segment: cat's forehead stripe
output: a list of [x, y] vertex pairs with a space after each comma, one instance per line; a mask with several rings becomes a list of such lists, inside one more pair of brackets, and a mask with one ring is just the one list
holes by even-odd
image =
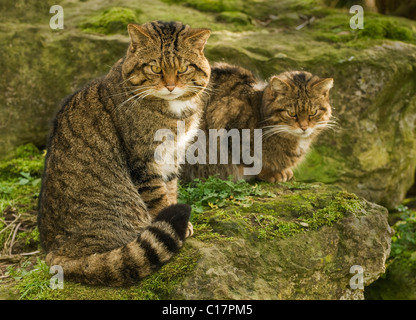
[[164, 67], [172, 67], [177, 68], [182, 62], [178, 55], [179, 51], [179, 45], [178, 47], [179, 38], [187, 27], [187, 25], [181, 23], [171, 22], [164, 22], [159, 21], [155, 22], [152, 22], [151, 25], [157, 34], [158, 38], [160, 42], [160, 50], [162, 54], [162, 60], [161, 62]]
[[178, 51], [178, 42], [180, 34], [186, 27], [186, 25], [180, 23], [170, 22], [152, 22], [151, 24], [154, 30], [156, 31], [161, 42], [161, 51], [170, 54], [170, 55], [175, 54], [175, 51]]

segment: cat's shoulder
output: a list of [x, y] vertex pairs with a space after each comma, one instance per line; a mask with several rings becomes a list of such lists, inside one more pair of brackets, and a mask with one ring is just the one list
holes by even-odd
[[224, 82], [229, 81], [238, 81], [236, 80], [242, 81], [247, 84], [255, 84], [257, 81], [257, 79], [253, 72], [245, 68], [227, 63], [223, 62], [217, 62], [212, 65], [211, 72], [211, 76], [213, 79], [218, 81], [223, 80]]

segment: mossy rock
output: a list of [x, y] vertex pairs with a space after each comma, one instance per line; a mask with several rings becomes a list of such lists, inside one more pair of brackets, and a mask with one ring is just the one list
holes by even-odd
[[247, 25], [251, 24], [250, 17], [245, 14], [241, 12], [237, 11], [224, 11], [218, 16], [218, 20], [239, 25]]
[[97, 33], [106, 34], [127, 33], [127, 25], [130, 23], [135, 23], [139, 20], [138, 16], [142, 11], [138, 9], [137, 10], [133, 10], [129, 8], [115, 7], [97, 13], [91, 17], [87, 18], [86, 21], [80, 24], [81, 29], [86, 32], [90, 32]]
[[411, 30], [407, 28], [399, 26], [396, 22], [391, 20], [387, 18], [383, 19], [372, 19], [370, 18], [366, 20], [364, 29], [360, 30], [360, 35], [364, 37], [368, 37], [372, 39], [383, 39], [383, 38], [395, 40], [411, 41], [413, 38], [413, 34]]
[[251, 206], [230, 205], [196, 214], [193, 220], [195, 231], [194, 237], [188, 239], [179, 254], [157, 272], [136, 285], [124, 288], [91, 287], [64, 280], [64, 289], [49, 289], [50, 274], [43, 261], [39, 260], [33, 272], [24, 276], [17, 286], [17, 292], [23, 299], [363, 299], [363, 290], [350, 288], [350, 281], [353, 276], [350, 272], [351, 266], [358, 265], [364, 269], [363, 280], [366, 287], [384, 272], [385, 260], [389, 253], [391, 232], [387, 222], [387, 210], [336, 187], [321, 184], [287, 183], [279, 185], [261, 185], [276, 196], [255, 197]]

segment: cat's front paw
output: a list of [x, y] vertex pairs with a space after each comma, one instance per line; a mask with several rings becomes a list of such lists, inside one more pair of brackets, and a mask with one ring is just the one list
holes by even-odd
[[290, 181], [293, 177], [294, 176], [293, 171], [289, 168], [288, 168], [281, 171], [277, 171], [267, 170], [261, 172], [258, 177], [262, 180], [272, 183], [279, 182], [283, 182]]

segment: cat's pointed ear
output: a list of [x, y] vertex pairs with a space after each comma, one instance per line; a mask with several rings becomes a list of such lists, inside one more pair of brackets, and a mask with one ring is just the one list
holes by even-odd
[[333, 82], [334, 82], [333, 78], [324, 78], [319, 80], [315, 83], [312, 86], [313, 91], [317, 93], [325, 96], [329, 94], [329, 90], [333, 87]]
[[134, 49], [138, 46], [145, 46], [152, 42], [153, 42], [152, 38], [149, 34], [141, 25], [135, 24], [128, 24], [128, 32], [130, 37], [132, 49]]
[[280, 78], [277, 76], [273, 76], [270, 80], [270, 82], [272, 90], [281, 93], [283, 93], [289, 90], [290, 90], [291, 86], [288, 81], [285, 80]]
[[185, 40], [190, 46], [198, 50], [202, 53], [206, 43], [211, 33], [210, 29], [197, 28], [195, 29], [190, 29], [187, 36]]

